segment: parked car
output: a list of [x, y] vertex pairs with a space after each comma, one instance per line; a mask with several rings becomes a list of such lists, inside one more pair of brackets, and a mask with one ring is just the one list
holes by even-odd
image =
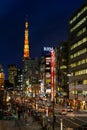
[[59, 114], [64, 115], [68, 114], [67, 113], [67, 110], [65, 109], [63, 109], [59, 111]]

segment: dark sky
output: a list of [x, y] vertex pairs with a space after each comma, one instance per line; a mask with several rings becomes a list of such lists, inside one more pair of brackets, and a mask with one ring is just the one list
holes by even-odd
[[67, 36], [68, 22], [69, 17], [71, 16], [73, 12], [77, 10], [84, 1], [85, 0], [0, 0], [0, 64], [2, 64], [4, 68], [5, 74], [7, 73], [7, 65], [10, 64], [16, 64], [19, 66], [21, 65], [22, 61], [23, 52], [24, 36], [24, 27], [26, 15], [28, 15], [29, 27], [29, 35], [30, 51], [30, 55], [32, 58], [35, 57], [39, 57], [43, 48], [43, 46], [51, 46], [55, 47], [56, 46], [62, 41], [67, 40]]

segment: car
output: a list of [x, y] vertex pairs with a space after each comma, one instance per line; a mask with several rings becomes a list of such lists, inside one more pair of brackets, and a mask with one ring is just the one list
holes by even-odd
[[73, 108], [71, 106], [67, 106], [67, 112], [73, 112]]
[[61, 109], [63, 110], [60, 110], [59, 114], [64, 115], [68, 114], [67, 113], [67, 110], [65, 109]]

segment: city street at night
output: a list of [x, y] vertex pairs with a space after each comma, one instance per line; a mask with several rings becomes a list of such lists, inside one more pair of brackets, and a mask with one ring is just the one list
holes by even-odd
[[31, 0], [4, 0], [0, 2], [0, 65], [0, 130], [87, 130], [87, 0], [71, 0], [73, 1], [66, 0]]
[[61, 123], [61, 119], [62, 119], [63, 127], [64, 129], [68, 128], [72, 128], [75, 129], [79, 127], [83, 124], [87, 124], [87, 113], [85, 114], [75, 114], [73, 117], [73, 114], [69, 115], [70, 116], [66, 115], [67, 116], [61, 115], [63, 116], [57, 115], [56, 120], [56, 121], [59, 125]]
[[[77, 128], [84, 124], [87, 124], [87, 111], [86, 113], [84, 112], [72, 112], [74, 113], [69, 113], [66, 115], [64, 115], [56, 114], [56, 121], [54, 122], [54, 126], [55, 130], [61, 129], [61, 121], [62, 119], [63, 130], [68, 130], [68, 128], [71, 128], [73, 130], [78, 130], [75, 128]], [[27, 129], [34, 130], [42, 130], [42, 126], [39, 121], [33, 120], [32, 119], [34, 118], [30, 117], [29, 118], [29, 119], [27, 123], [25, 123], [23, 119], [17, 120], [19, 119], [11, 120], [0, 120], [0, 130], [29, 130]], [[53, 127], [52, 123], [48, 123], [50, 124], [50, 130], [54, 128]], [[60, 109], [61, 108], [57, 109], [60, 110]], [[49, 119], [52, 120], [52, 118]]]

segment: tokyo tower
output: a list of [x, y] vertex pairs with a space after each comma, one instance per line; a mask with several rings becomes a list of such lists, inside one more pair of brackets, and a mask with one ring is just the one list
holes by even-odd
[[25, 26], [25, 31], [24, 44], [24, 50], [23, 59], [29, 59], [30, 58], [29, 45], [29, 40], [28, 27], [28, 21], [26, 19]]

